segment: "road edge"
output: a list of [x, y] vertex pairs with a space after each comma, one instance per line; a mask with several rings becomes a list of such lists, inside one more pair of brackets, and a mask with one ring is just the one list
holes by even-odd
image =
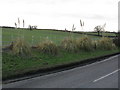
[[50, 68], [40, 69], [34, 72], [28, 72], [24, 74], [14, 76], [12, 76], [16, 78], [5, 79], [7, 80], [2, 80], [2, 83], [5, 84], [15, 82], [24, 80], [32, 78], [41, 76], [54, 73], [67, 70], [72, 69], [78, 67], [80, 67], [90, 64], [100, 61], [101, 61], [107, 58], [120, 54], [120, 52], [116, 53], [111, 54], [98, 57], [94, 58], [87, 59], [85, 60], [79, 61], [72, 63], [61, 65], [60, 65], [53, 67]]

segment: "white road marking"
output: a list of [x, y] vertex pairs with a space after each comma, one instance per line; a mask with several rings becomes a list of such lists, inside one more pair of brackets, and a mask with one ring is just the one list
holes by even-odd
[[108, 74], [97, 79], [92, 82], [97, 82], [98, 81], [111, 75], [119, 71], [120, 69], [119, 69], [117, 70], [116, 70]]
[[113, 60], [115, 60], [113, 59], [117, 57], [117, 59], [120, 54], [118, 55], [113, 56], [101, 61], [96, 61], [98, 62], [93, 63], [83, 66], [82, 66], [78, 68], [83, 68], [97, 64], [108, 61]]
[[[72, 69], [67, 70], [58, 72], [45, 75], [44, 75], [40, 77], [49, 76], [56, 75], [62, 73], [69, 72], [70, 71], [74, 71], [76, 69], [80, 69], [92, 66], [93, 65], [97, 64], [108, 61], [113, 60], [115, 59], [113, 58], [118, 58], [118, 57], [120, 54], [118, 55], [113, 56], [101, 61], [98, 61], [94, 63], [83, 66], [74, 68]], [[34, 78], [36, 78], [35, 76]]]

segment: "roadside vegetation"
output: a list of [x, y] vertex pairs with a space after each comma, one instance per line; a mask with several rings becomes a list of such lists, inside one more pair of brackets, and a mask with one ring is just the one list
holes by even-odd
[[30, 56], [31, 54], [31, 50], [30, 46], [25, 40], [21, 38], [17, 38], [14, 42], [11, 43], [10, 47], [11, 51], [14, 55], [25, 56]]
[[58, 47], [53, 41], [46, 39], [46, 40], [39, 43], [36, 47], [37, 50], [41, 53], [53, 55], [57, 55], [58, 53]]
[[[34, 47], [26, 40], [25, 39], [20, 37], [16, 39], [14, 39], [10, 45], [3, 51], [3, 73], [3, 79], [10, 78], [13, 76], [27, 73], [28, 72], [34, 72], [40, 69], [48, 68], [53, 67], [60, 65], [67, 64], [74, 62], [81, 61], [86, 59], [93, 58], [97, 57], [111, 54], [119, 52], [118, 47], [113, 41], [114, 40], [106, 37], [104, 37], [95, 39], [95, 36], [94, 38], [90, 36], [85, 35], [79, 36], [81, 37], [75, 37], [81, 34], [76, 34], [76, 36], [73, 35], [71, 37], [68, 32], [68, 36], [66, 32], [59, 32], [59, 34], [62, 33], [62, 34], [64, 37], [65, 38], [60, 38], [59, 43], [59, 44], [55, 42], [58, 41], [53, 39], [52, 40], [52, 35], [49, 36], [50, 38], [46, 38], [43, 40], [38, 40], [37, 38], [37, 42], [34, 45]], [[53, 32], [56, 36], [57, 31], [48, 31], [52, 33]], [[39, 31], [32, 32], [34, 33], [36, 32], [38, 33]], [[7, 32], [6, 32], [2, 34], [7, 34]], [[48, 32], [46, 31], [45, 31], [46, 33]], [[24, 34], [27, 35], [27, 34], [28, 33]], [[42, 30], [41, 33], [43, 32]], [[31, 32], [30, 30], [29, 32]]]
[[113, 39], [113, 43], [114, 42], [116, 46], [120, 48], [120, 32], [118, 32], [117, 35], [117, 37]]

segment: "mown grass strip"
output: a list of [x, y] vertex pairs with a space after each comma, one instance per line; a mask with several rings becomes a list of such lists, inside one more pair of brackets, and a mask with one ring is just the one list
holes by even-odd
[[67, 64], [75, 62], [82, 61], [88, 59], [102, 56], [112, 54], [120, 51], [116, 50], [109, 50], [105, 51], [101, 50], [95, 50], [97, 51], [85, 52], [83, 51], [79, 53], [70, 53], [62, 51], [61, 50], [61, 54], [57, 56], [46, 55], [46, 54], [35, 52], [37, 51], [33, 51], [34, 55], [34, 57], [24, 58], [26, 57], [19, 57], [19, 56], [17, 57], [13, 55], [12, 55], [9, 53], [3, 53], [3, 69], [2, 67], [3, 75], [3, 79], [11, 78], [12, 77], [16, 75], [28, 73], [26, 72], [34, 72], [40, 69], [50, 68], [51, 67]]

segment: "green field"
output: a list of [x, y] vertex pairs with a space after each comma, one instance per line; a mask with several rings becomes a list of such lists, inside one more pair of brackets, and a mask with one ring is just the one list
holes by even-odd
[[[105, 32], [106, 33], [102, 33], [103, 36], [116, 36], [116, 34], [115, 33]], [[85, 32], [88, 34], [94, 35], [98, 35], [98, 33], [96, 32]], [[99, 34], [101, 35], [101, 33]]]
[[[57, 44], [59, 44], [61, 40], [62, 40], [66, 37], [69, 37], [70, 35], [70, 33], [68, 32], [55, 31], [47, 30], [31, 30], [33, 31], [28, 30], [16, 29], [9, 29], [3, 28], [2, 31], [2, 42], [3, 46], [5, 45], [9, 45], [11, 41], [13, 41], [18, 37], [24, 37], [25, 40], [29, 42], [29, 44], [34, 45], [35, 45], [39, 42], [45, 40], [43, 39], [48, 38], [53, 41]], [[75, 38], [82, 37], [85, 35], [81, 34], [73, 33], [72, 36]], [[91, 37], [93, 39], [97, 39], [100, 37], [94, 36], [88, 36]]]

